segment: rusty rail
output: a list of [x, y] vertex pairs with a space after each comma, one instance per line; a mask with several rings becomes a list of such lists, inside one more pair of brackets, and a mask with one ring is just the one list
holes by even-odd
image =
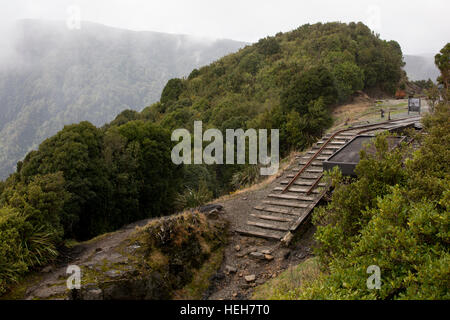
[[[415, 117], [409, 117], [392, 120], [378, 123], [359, 126], [353, 127], [348, 128], [339, 130], [332, 134], [327, 140], [315, 153], [311, 158], [303, 167], [292, 179], [282, 191], [281, 193], [285, 193], [292, 185], [297, 179], [311, 164], [324, 149], [336, 136], [344, 132], [355, 130], [362, 128], [376, 127], [377, 126], [410, 119], [418, 118], [418, 116]], [[357, 133], [366, 132], [371, 130], [364, 130]], [[318, 181], [315, 182], [318, 183]]]
[[306, 194], [309, 195], [310, 195], [313, 189], [317, 186], [319, 182], [322, 178], [323, 176], [323, 172], [315, 181], [312, 185], [308, 190]]

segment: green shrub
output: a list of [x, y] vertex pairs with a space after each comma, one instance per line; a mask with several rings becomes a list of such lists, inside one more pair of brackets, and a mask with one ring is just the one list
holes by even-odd
[[358, 90], [362, 90], [364, 86], [364, 75], [361, 69], [354, 63], [346, 61], [340, 64], [335, 65], [333, 69], [333, 74], [336, 81], [336, 85], [338, 93], [339, 101], [344, 102], [350, 98], [351, 94]]
[[[450, 150], [450, 128], [447, 123], [450, 116], [450, 105], [440, 104], [433, 115], [426, 116], [424, 122], [427, 133], [420, 148], [402, 165], [403, 155], [399, 150], [388, 152], [384, 137], [377, 137], [377, 154], [372, 157], [362, 152], [362, 159], [357, 167], [358, 179], [348, 184], [337, 184], [331, 203], [326, 207], [317, 209], [314, 214], [314, 221], [318, 226], [316, 236], [319, 245], [317, 253], [328, 275], [321, 277], [298, 293], [295, 297], [306, 299], [450, 299], [450, 255], [449, 251], [450, 237], [450, 162], [441, 160], [448, 158]], [[365, 284], [369, 275], [365, 272], [370, 265], [378, 265], [381, 271], [381, 290], [369, 290]], [[335, 182], [342, 177], [334, 172]]]
[[278, 53], [281, 49], [279, 44], [276, 38], [272, 37], [265, 37], [267, 38], [260, 39], [257, 44], [258, 52], [264, 55], [272, 55]]
[[311, 102], [320, 98], [321, 96], [324, 100], [324, 105], [329, 106], [337, 101], [337, 90], [334, 83], [334, 80], [330, 72], [325, 67], [315, 67], [295, 77], [287, 88], [281, 93], [280, 100], [281, 105], [286, 111], [293, 110], [297, 111], [301, 115], [306, 115], [308, 112], [308, 106]]
[[213, 194], [208, 188], [205, 181], [201, 181], [197, 189], [192, 189], [191, 187], [187, 187], [185, 191], [177, 196], [175, 200], [175, 204], [176, 208], [180, 210], [194, 208], [201, 206], [209, 201], [213, 198]]
[[232, 180], [232, 184], [235, 189], [239, 189], [247, 187], [252, 185], [256, 183], [260, 180], [260, 167], [256, 165], [245, 165], [244, 168], [234, 174], [233, 175]]
[[182, 92], [184, 87], [182, 80], [177, 78], [176, 78], [169, 80], [162, 92], [160, 102], [163, 104], [165, 104], [176, 101]]
[[37, 266], [41, 266], [46, 264], [58, 255], [55, 244], [57, 237], [51, 230], [47, 230], [45, 226], [33, 223], [31, 217], [20, 213], [17, 209], [7, 208], [0, 208], [0, 295], [4, 293], [12, 283], [17, 282], [24, 273]]

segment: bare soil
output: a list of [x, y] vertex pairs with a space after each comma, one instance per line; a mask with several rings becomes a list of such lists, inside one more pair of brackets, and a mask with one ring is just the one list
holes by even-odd
[[[285, 169], [277, 174], [276, 178], [267, 181], [259, 185], [259, 188], [240, 193], [225, 200], [219, 202], [224, 208], [224, 218], [230, 222], [229, 235], [229, 243], [225, 250], [223, 263], [220, 269], [212, 278], [210, 287], [204, 298], [213, 300], [230, 299], [250, 299], [255, 286], [262, 284], [268, 280], [275, 277], [288, 268], [297, 264], [312, 255], [314, 229], [311, 224], [307, 224], [303, 229], [298, 231], [300, 233], [289, 247], [283, 247], [280, 241], [276, 241], [259, 238], [243, 236], [233, 230], [245, 228], [250, 211], [264, 199], [282, 179], [283, 171], [289, 171], [295, 164], [291, 162]], [[253, 275], [255, 279], [250, 281], [245, 277]], [[296, 155], [291, 155], [292, 160]]]

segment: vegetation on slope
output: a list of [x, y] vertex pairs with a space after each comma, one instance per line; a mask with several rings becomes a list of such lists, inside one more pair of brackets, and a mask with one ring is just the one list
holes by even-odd
[[[449, 245], [450, 241], [450, 165], [445, 159], [450, 159], [450, 128], [447, 123], [450, 116], [450, 105], [439, 105], [434, 116], [427, 117], [424, 122], [428, 135], [424, 138], [422, 147], [403, 166], [399, 152], [387, 153], [380, 148], [376, 158], [367, 157], [358, 165], [359, 180], [349, 185], [339, 186], [334, 194], [332, 204], [316, 213], [315, 220], [319, 225], [316, 236], [320, 246], [318, 252], [320, 258], [331, 274], [302, 292], [301, 296], [305, 298], [370, 298], [389, 299], [393, 298], [408, 299], [449, 299], [450, 259]], [[381, 270], [382, 284], [380, 290], [368, 290], [366, 286], [367, 275], [366, 270], [371, 265], [378, 265]]]
[[[315, 210], [313, 220], [317, 227], [315, 237], [318, 243], [316, 250], [317, 257], [306, 261], [300, 266], [286, 271], [282, 277], [256, 289], [255, 299], [266, 293], [265, 298], [276, 299], [449, 299], [450, 277], [450, 162], [450, 109], [449, 96], [450, 44], [447, 44], [435, 58], [437, 66], [441, 72], [438, 82], [444, 86], [437, 98], [442, 100], [423, 118], [424, 134], [414, 136], [420, 147], [414, 152], [408, 144], [389, 152], [385, 134], [378, 136], [374, 143], [376, 154], [371, 156], [363, 150], [360, 161], [356, 168], [357, 179], [344, 178], [336, 167], [331, 175], [335, 189], [330, 204]], [[380, 267], [381, 286], [370, 290], [367, 285], [369, 278], [368, 269], [371, 265]]]
[[[223, 247], [226, 242], [226, 223], [220, 219], [208, 219], [204, 214], [196, 212], [185, 212], [181, 214], [153, 221], [143, 227], [138, 229], [117, 248], [117, 252], [126, 257], [126, 263], [105, 260], [89, 266], [82, 265], [83, 271], [82, 290], [76, 293], [76, 298], [87, 299], [90, 291], [94, 288], [101, 290], [101, 294], [95, 299], [164, 299], [181, 298], [202, 299], [202, 294], [208, 287], [209, 279], [220, 265], [223, 255]], [[120, 276], [115, 275], [114, 271], [119, 271]], [[130, 250], [130, 246], [137, 249]]]
[[[348, 100], [355, 91], [379, 89], [393, 92], [401, 77], [402, 54], [397, 42], [381, 40], [363, 24], [321, 23], [313, 25], [305, 25], [291, 32], [262, 39], [257, 43], [191, 73], [187, 79], [173, 79], [168, 82], [161, 96], [161, 101], [140, 112], [126, 110], [108, 125], [98, 128], [88, 122], [67, 126], [57, 134], [43, 142], [37, 151], [30, 152], [23, 161], [18, 163], [16, 172], [0, 185], [1, 236], [12, 243], [0, 242], [0, 249], [8, 253], [0, 257], [0, 292], [4, 291], [8, 284], [29, 269], [43, 264], [54, 256], [54, 249], [63, 238], [85, 239], [117, 228], [124, 224], [148, 217], [163, 215], [173, 212], [176, 204], [193, 208], [209, 198], [253, 182], [258, 176], [253, 169], [247, 166], [192, 165], [183, 167], [172, 164], [170, 157], [170, 130], [177, 128], [192, 129], [194, 120], [202, 120], [205, 128], [280, 128], [280, 150], [283, 155], [293, 149], [301, 149], [313, 142], [331, 123], [330, 110], [337, 102]], [[30, 250], [32, 243], [46, 243], [49, 250]]]
[[[393, 94], [402, 76], [402, 55], [399, 45], [394, 41], [388, 42], [380, 39], [361, 23], [333, 23], [319, 24], [305, 25], [291, 32], [265, 38], [256, 43], [200, 69], [193, 70], [187, 79], [171, 79], [163, 90], [160, 102], [145, 109], [140, 114], [127, 112], [118, 116], [113, 123], [137, 119], [148, 119], [170, 129], [186, 128], [192, 131], [194, 120], [202, 120], [205, 129], [213, 127], [224, 131], [228, 128], [249, 128], [280, 129], [280, 146], [282, 155], [286, 155], [291, 149], [302, 149], [312, 143], [331, 123], [330, 109], [338, 103], [347, 101], [355, 91], [380, 89]], [[215, 195], [225, 190], [230, 190], [233, 175], [243, 170], [237, 166], [207, 166], [203, 172], [208, 175], [201, 178], [211, 182], [207, 186], [212, 187]], [[239, 185], [239, 181], [234, 180], [233, 186]], [[243, 175], [244, 184], [249, 181]]]
[[[331, 201], [327, 206], [316, 209], [313, 220], [317, 227], [315, 237], [318, 243], [316, 253], [320, 263], [303, 275], [297, 270], [289, 271], [299, 276], [284, 275], [291, 280], [301, 276], [303, 280], [294, 284], [287, 284], [281, 278], [265, 298], [280, 299], [449, 299], [450, 277], [450, 163], [445, 159], [450, 159], [450, 127], [447, 122], [450, 117], [450, 104], [439, 104], [434, 115], [425, 117], [424, 122], [427, 135], [419, 136], [421, 147], [403, 162], [405, 155], [409, 153], [407, 145], [396, 151], [387, 152], [386, 136], [378, 136], [376, 140], [377, 153], [373, 156], [364, 153], [357, 167], [358, 179], [345, 183], [338, 169], [333, 172], [333, 180], [336, 187]], [[371, 265], [379, 266], [381, 273], [381, 289], [368, 289], [366, 283], [369, 276], [367, 269]], [[256, 293], [266, 292], [268, 288], [260, 288]]]
[[0, 69], [0, 179], [4, 179], [14, 171], [16, 162], [22, 159], [31, 150], [37, 148], [42, 141], [58, 132], [65, 125], [87, 120], [96, 125], [101, 125], [112, 120], [116, 114], [125, 109], [139, 110], [143, 107], [157, 101], [164, 86], [170, 78], [185, 76], [194, 68], [211, 62], [242, 47], [245, 43], [228, 40], [206, 41], [187, 36], [150, 32], [139, 32], [117, 29], [91, 23], [83, 22], [80, 30], [68, 30], [63, 22], [25, 20], [18, 23], [16, 50], [12, 61], [2, 62]]

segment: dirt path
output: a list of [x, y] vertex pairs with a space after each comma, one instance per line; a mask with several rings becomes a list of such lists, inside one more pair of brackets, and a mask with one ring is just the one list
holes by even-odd
[[289, 267], [297, 264], [312, 254], [312, 250], [314, 229], [310, 224], [303, 230], [302, 235], [287, 248], [282, 246], [280, 241], [274, 241], [252, 237], [243, 236], [234, 231], [244, 226], [248, 218], [248, 214], [254, 206], [258, 204], [277, 186], [284, 176], [295, 164], [293, 163], [284, 168], [284, 172], [279, 172], [277, 178], [255, 190], [251, 190], [234, 196], [229, 199], [219, 202], [224, 208], [224, 217], [230, 222], [229, 243], [225, 250], [223, 263], [220, 269], [212, 279], [210, 288], [204, 298], [213, 300], [226, 299], [251, 299], [253, 288], [278, 275]]
[[[279, 241], [272, 241], [239, 235], [234, 230], [244, 225], [252, 208], [264, 198], [282, 178], [282, 171], [277, 177], [250, 188], [245, 192], [225, 197], [214, 202], [223, 205], [222, 216], [230, 223], [228, 244], [224, 251], [224, 259], [219, 271], [211, 278], [211, 286], [204, 296], [205, 299], [249, 299], [254, 287], [276, 276], [290, 266], [297, 264], [311, 253], [313, 229], [307, 230], [303, 238], [292, 248], [285, 248], [281, 246]], [[44, 268], [39, 272], [34, 274], [24, 282], [21, 289], [20, 298], [27, 299], [64, 299], [67, 295], [66, 281], [68, 277], [66, 272], [69, 265], [76, 265], [83, 268], [98, 265], [105, 261], [126, 264], [127, 258], [119, 253], [117, 249], [123, 241], [127, 239], [138, 226], [143, 226], [155, 218], [140, 221], [129, 225], [115, 232], [105, 234], [85, 242], [61, 254], [59, 261], [55, 265]], [[294, 164], [290, 164], [283, 170], [287, 172]], [[254, 275], [254, 280], [247, 277]]]

